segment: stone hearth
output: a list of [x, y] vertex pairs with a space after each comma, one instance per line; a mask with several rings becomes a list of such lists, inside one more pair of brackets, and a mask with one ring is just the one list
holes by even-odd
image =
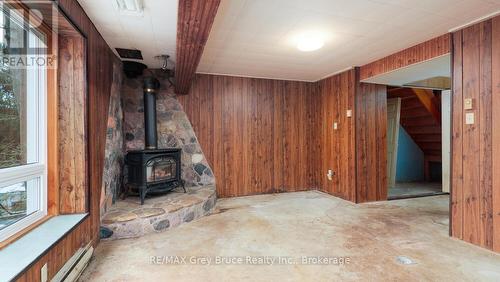
[[117, 201], [102, 218], [102, 226], [106, 227], [112, 230], [113, 234], [109, 239], [115, 239], [139, 237], [145, 234], [164, 231], [172, 228], [184, 223], [192, 221], [208, 214], [213, 210], [216, 200], [216, 191], [215, 186], [194, 187], [186, 187], [187, 193], [183, 193], [181, 189], [178, 188], [172, 192], [161, 196], [147, 198], [145, 204], [141, 206], [139, 197], [129, 197], [124, 200]]

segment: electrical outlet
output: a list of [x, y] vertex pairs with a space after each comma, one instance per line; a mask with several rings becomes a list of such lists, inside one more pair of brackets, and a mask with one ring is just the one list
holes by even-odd
[[338, 129], [338, 125], [337, 122], [334, 122], [333, 127], [334, 130], [337, 130]]
[[329, 169], [327, 173], [327, 179], [330, 181], [334, 180], [333, 179], [334, 174], [333, 170]]
[[352, 110], [347, 110], [346, 114], [348, 118], [352, 117]]
[[40, 281], [42, 282], [46, 282], [48, 281], [47, 264], [46, 262], [41, 269], [40, 277]]

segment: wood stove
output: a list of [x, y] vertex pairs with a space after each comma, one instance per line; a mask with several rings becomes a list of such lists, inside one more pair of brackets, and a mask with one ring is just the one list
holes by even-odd
[[145, 79], [144, 84], [144, 109], [145, 131], [145, 145], [146, 149], [140, 150], [129, 151], [125, 159], [128, 170], [128, 187], [131, 191], [139, 194], [142, 206], [148, 193], [155, 194], [168, 192], [177, 187], [182, 186], [185, 192], [184, 182], [181, 178], [181, 149], [177, 148], [163, 149], [157, 149], [156, 105], [156, 92], [159, 88], [159, 82], [156, 78], [150, 77]]
[[131, 189], [139, 194], [141, 201], [143, 205], [145, 198], [148, 193], [155, 194], [168, 192], [177, 187], [182, 186], [185, 193], [184, 183], [181, 178], [181, 170], [180, 166], [181, 154], [181, 149], [162, 149], [142, 150], [128, 151], [126, 158], [126, 163], [128, 167], [128, 184]]

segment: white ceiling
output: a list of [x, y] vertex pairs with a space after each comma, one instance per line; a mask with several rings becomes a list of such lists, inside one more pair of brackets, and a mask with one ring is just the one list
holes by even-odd
[[[315, 81], [353, 66], [359, 66], [448, 32], [448, 30], [500, 10], [500, 0], [304, 0], [222, 0], [197, 72], [295, 80]], [[299, 51], [291, 40], [296, 34], [305, 31], [318, 31], [324, 33], [328, 39], [322, 49], [308, 53]]]
[[120, 14], [113, 4], [113, 0], [78, 0], [78, 1], [90, 18], [100, 33], [112, 49], [119, 48], [137, 49], [141, 50], [144, 60], [143, 62], [151, 68], [157, 68], [162, 65], [162, 61], [154, 59], [154, 55], [169, 54], [175, 63], [175, 50], [176, 42], [177, 22], [178, 0], [144, 0], [144, 12], [142, 16], [129, 16]]
[[[445, 33], [450, 29], [500, 10], [500, 0], [222, 0], [197, 72], [218, 74], [311, 81], [315, 81], [353, 66], [359, 66]], [[160, 67], [162, 62], [154, 59], [156, 55], [168, 53], [175, 62], [175, 55], [178, 0], [144, 0], [145, 11], [142, 17], [120, 15], [113, 4], [113, 0], [78, 0], [110, 47], [138, 49], [142, 51], [145, 63], [150, 67]], [[328, 39], [322, 49], [308, 53], [298, 51], [291, 38], [304, 31], [322, 32]]]
[[451, 77], [451, 63], [450, 65], [451, 56], [447, 54], [427, 61], [411, 65], [404, 68], [397, 69], [397, 70], [372, 77], [362, 81], [363, 82], [395, 86], [404, 86], [413, 82], [427, 79], [435, 77]]

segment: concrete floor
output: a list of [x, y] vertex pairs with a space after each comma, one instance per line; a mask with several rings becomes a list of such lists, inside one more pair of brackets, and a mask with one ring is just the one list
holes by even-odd
[[[95, 256], [80, 281], [311, 281], [341, 280], [346, 281], [372, 280], [389, 281], [403, 280], [410, 281], [500, 281], [500, 255], [448, 237], [448, 195], [431, 197], [356, 205], [319, 192], [304, 192], [254, 196], [219, 200], [214, 214], [159, 234], [150, 234], [140, 238], [101, 242], [96, 251]], [[221, 257], [242, 257], [245, 261], [246, 257], [279, 256], [289, 257], [279, 265], [239, 263], [215, 265], [214, 260]], [[303, 256], [332, 258], [329, 263], [322, 265], [300, 264]], [[186, 256], [188, 262], [166, 263], [162, 256]], [[191, 258], [212, 259], [211, 265], [190, 262]], [[349, 263], [339, 264], [333, 257], [349, 258]], [[406, 265], [402, 263], [405, 259], [397, 260], [402, 255], [414, 263]], [[152, 263], [152, 256], [158, 256], [156, 263]]]
[[442, 194], [442, 184], [438, 182], [406, 182], [408, 183], [403, 182], [399, 182], [394, 185], [396, 186], [388, 188], [388, 198], [393, 199], [408, 198], [418, 196], [429, 195]]

